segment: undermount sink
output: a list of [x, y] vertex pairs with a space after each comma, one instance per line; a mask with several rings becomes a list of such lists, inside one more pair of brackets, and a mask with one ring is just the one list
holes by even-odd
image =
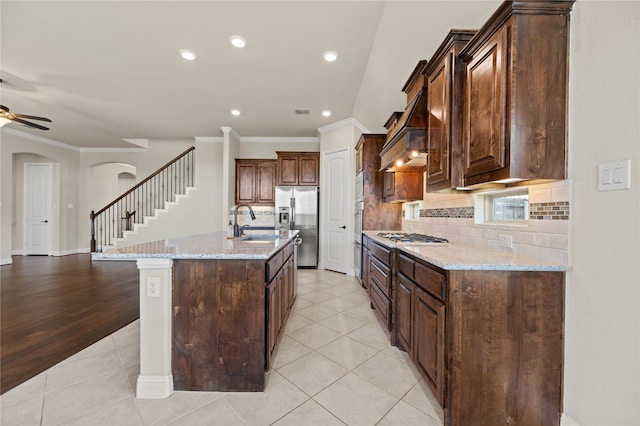
[[271, 242], [275, 240], [280, 239], [280, 235], [278, 234], [251, 234], [253, 235], [249, 235], [242, 237], [241, 237], [240, 241], [243, 242]]

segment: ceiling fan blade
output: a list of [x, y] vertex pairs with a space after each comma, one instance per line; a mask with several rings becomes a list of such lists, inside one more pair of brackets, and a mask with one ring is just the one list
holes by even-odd
[[3, 105], [0, 105], [0, 110], [7, 112], [9, 112], [9, 108]]
[[14, 113], [15, 117], [26, 119], [37, 120], [41, 121], [52, 122], [49, 118], [34, 116], [22, 114]]
[[49, 130], [49, 128], [42, 126], [38, 124], [33, 123], [23, 120], [19, 118], [13, 118], [12, 121], [20, 123], [26, 126], [36, 128], [42, 130]]

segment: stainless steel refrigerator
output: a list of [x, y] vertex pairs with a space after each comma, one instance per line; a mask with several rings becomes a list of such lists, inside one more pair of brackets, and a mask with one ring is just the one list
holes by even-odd
[[317, 187], [291, 186], [276, 186], [276, 225], [278, 229], [289, 230], [299, 230], [299, 235], [302, 239], [302, 243], [298, 248], [298, 268], [317, 268], [318, 262], [318, 234], [319, 212], [319, 191]]

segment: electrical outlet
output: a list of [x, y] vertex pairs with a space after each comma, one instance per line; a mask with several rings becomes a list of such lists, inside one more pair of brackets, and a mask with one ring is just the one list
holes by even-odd
[[151, 297], [158, 298], [160, 297], [160, 279], [158, 278], [148, 277], [146, 281], [147, 289], [147, 297]]
[[508, 248], [512, 248], [513, 244], [513, 237], [509, 235], [499, 235], [499, 245], [502, 247]]

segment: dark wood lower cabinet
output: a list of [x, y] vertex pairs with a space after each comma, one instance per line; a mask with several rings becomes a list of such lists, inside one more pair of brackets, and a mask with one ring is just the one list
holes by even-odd
[[564, 272], [529, 271], [453, 270], [445, 271], [400, 250], [397, 254], [397, 264], [394, 297], [394, 324], [398, 346], [407, 351], [445, 411], [445, 425], [533, 425], [538, 426], [559, 425], [562, 411], [564, 316]]
[[268, 260], [199, 259], [195, 260], [178, 259], [173, 262], [173, 325], [172, 370], [175, 390], [226, 391], [263, 391], [270, 362], [282, 334], [295, 293], [295, 276], [293, 266], [293, 247], [290, 243]]
[[444, 365], [445, 333], [445, 304], [416, 286], [413, 308], [413, 355], [415, 363], [441, 405], [444, 404], [444, 395], [445, 385], [444, 381], [445, 371]]

